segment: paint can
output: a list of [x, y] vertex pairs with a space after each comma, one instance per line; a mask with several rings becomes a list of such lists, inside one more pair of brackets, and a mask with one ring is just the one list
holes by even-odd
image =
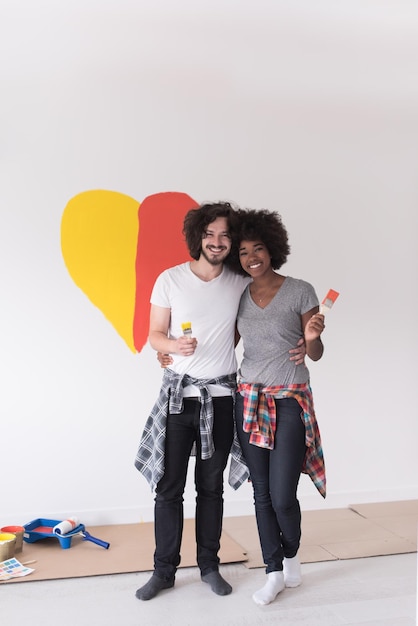
[[0, 533], [0, 561], [4, 561], [13, 557], [15, 551], [16, 537], [13, 533]]
[[16, 536], [15, 553], [22, 551], [23, 547], [23, 538], [25, 530], [23, 526], [14, 525], [12, 526], [7, 526], [0, 528], [0, 533], [11, 533]]

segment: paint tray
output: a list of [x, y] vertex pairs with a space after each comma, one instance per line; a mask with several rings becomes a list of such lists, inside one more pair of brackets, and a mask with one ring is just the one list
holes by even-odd
[[33, 543], [39, 540], [49, 538], [58, 539], [62, 548], [67, 549], [71, 547], [72, 536], [79, 533], [84, 530], [84, 525], [80, 524], [70, 532], [64, 535], [60, 535], [53, 532], [53, 528], [63, 520], [54, 520], [42, 518], [38, 518], [24, 525], [24, 541], [28, 543]]

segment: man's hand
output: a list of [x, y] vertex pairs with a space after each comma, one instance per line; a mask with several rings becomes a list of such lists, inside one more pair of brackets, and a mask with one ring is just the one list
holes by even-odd
[[183, 356], [189, 356], [193, 355], [196, 349], [197, 345], [197, 339], [193, 337], [185, 336], [181, 336], [175, 340], [175, 348], [174, 353]]
[[[197, 342], [196, 338], [181, 336], [175, 342], [175, 353], [184, 356], [189, 356], [193, 355], [195, 351], [197, 346]], [[173, 364], [173, 359], [171, 355], [167, 353], [163, 353], [159, 351], [157, 353], [157, 358], [162, 368], [168, 367]]]

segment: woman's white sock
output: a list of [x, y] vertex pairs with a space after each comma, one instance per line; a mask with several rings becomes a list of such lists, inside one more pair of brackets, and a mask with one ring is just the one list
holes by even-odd
[[256, 604], [262, 605], [266, 605], [272, 602], [276, 597], [285, 587], [283, 571], [275, 571], [267, 574], [267, 581], [265, 585], [259, 590], [252, 595], [253, 599]]
[[285, 586], [288, 587], [296, 587], [300, 585], [302, 581], [301, 572], [301, 568], [299, 558], [297, 554], [294, 558], [284, 558], [283, 563], [283, 567]]

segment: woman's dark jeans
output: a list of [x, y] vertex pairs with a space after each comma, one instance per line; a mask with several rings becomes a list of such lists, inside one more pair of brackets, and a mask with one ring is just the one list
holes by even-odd
[[235, 412], [238, 435], [244, 456], [250, 471], [250, 477], [253, 487], [256, 516], [262, 554], [266, 567], [266, 573], [283, 570], [283, 557], [291, 558], [295, 556], [299, 548], [301, 535], [301, 514], [297, 494], [297, 489], [305, 454], [305, 427], [301, 417], [301, 407], [295, 398], [276, 399], [277, 423], [274, 450], [268, 450], [249, 443], [249, 433], [243, 432], [243, 397], [238, 393]]
[[156, 547], [154, 555], [155, 574], [165, 580], [172, 580], [180, 561], [180, 551], [183, 528], [183, 498], [190, 455], [194, 442], [197, 450], [195, 465], [196, 509], [196, 522], [197, 562], [202, 575], [218, 570], [220, 541], [223, 513], [223, 475], [229, 455], [233, 438], [233, 398], [227, 397], [213, 397], [214, 414], [213, 437], [215, 451], [211, 459], [201, 460], [200, 455], [201, 448], [199, 420], [201, 404], [199, 399], [184, 399], [184, 411], [178, 415], [169, 414], [167, 421], [164, 476], [157, 485], [155, 503], [155, 533]]

